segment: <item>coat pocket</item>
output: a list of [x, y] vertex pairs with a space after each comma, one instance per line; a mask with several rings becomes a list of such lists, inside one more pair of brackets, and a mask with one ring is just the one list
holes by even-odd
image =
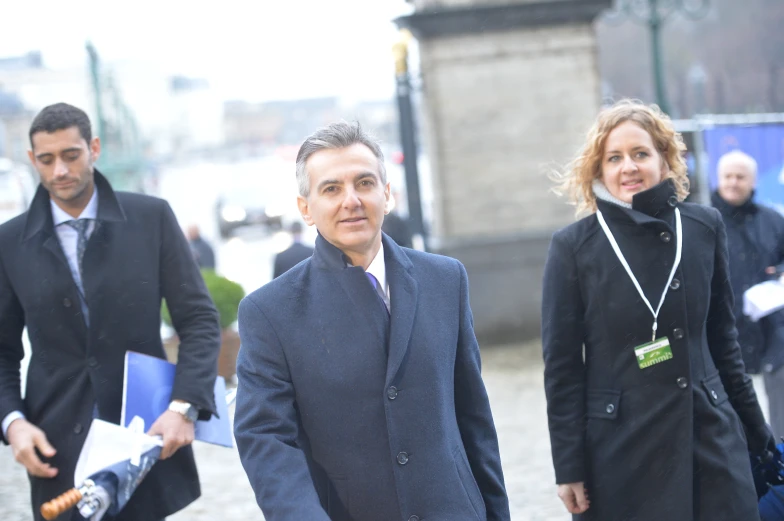
[[701, 383], [709, 399], [714, 406], [718, 406], [728, 400], [728, 395], [724, 387], [719, 374], [717, 373], [714, 375], [704, 378]]
[[586, 417], [598, 419], [614, 420], [618, 417], [621, 394], [621, 392], [616, 390], [588, 390], [586, 396]]
[[453, 452], [452, 456], [456, 466], [459, 480], [473, 508], [477, 519], [481, 521], [486, 520], [486, 508], [479, 489], [469, 465], [464, 454], [459, 446]]
[[327, 481], [328, 486], [326, 511], [332, 521], [341, 521], [350, 519], [349, 512], [349, 478], [342, 476], [329, 475]]

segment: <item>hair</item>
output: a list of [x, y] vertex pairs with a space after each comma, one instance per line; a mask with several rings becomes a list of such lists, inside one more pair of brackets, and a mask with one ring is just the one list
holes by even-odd
[[686, 148], [680, 133], [676, 132], [669, 117], [655, 105], [647, 105], [638, 100], [624, 99], [601, 111], [587, 135], [585, 143], [574, 158], [562, 172], [555, 173], [552, 177], [557, 184], [554, 191], [560, 195], [567, 195], [570, 203], [575, 205], [577, 215], [583, 212], [592, 213], [596, 211], [596, 199], [592, 187], [593, 181], [602, 177], [601, 167], [606, 141], [611, 131], [624, 122], [631, 121], [637, 124], [651, 136], [654, 145], [669, 168], [663, 179], [673, 179], [678, 200], [682, 201], [688, 196], [690, 183], [687, 174], [687, 168], [684, 157]]
[[303, 227], [302, 223], [299, 221], [294, 221], [290, 224], [289, 229], [290, 233], [294, 235], [297, 235], [302, 233], [304, 228]]
[[53, 133], [60, 130], [64, 130], [73, 127], [77, 127], [82, 138], [89, 144], [92, 139], [92, 133], [90, 120], [86, 113], [82, 110], [74, 106], [64, 103], [57, 103], [43, 108], [34, 119], [29, 130], [29, 136], [31, 147], [33, 146], [33, 135], [40, 132]]
[[358, 122], [350, 122], [341, 121], [321, 128], [305, 139], [298, 152], [296, 160], [296, 175], [299, 193], [303, 197], [309, 197], [310, 181], [306, 166], [308, 159], [317, 152], [327, 149], [340, 149], [349, 147], [356, 144], [362, 144], [369, 148], [378, 161], [379, 172], [382, 184], [386, 184], [386, 173], [384, 163], [384, 157], [379, 144], [374, 137], [364, 131]]
[[748, 167], [754, 176], [756, 176], [758, 169], [757, 161], [751, 156], [740, 150], [733, 150], [721, 156], [717, 164], [717, 173], [720, 175], [723, 169], [726, 167], [727, 163], [734, 162], [738, 162]]

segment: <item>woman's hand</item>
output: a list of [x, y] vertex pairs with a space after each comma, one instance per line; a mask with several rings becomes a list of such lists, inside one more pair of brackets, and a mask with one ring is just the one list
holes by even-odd
[[582, 514], [590, 507], [590, 503], [588, 499], [588, 495], [583, 482], [577, 482], [579, 483], [562, 484], [558, 486], [558, 496], [563, 502], [568, 511], [573, 514]]

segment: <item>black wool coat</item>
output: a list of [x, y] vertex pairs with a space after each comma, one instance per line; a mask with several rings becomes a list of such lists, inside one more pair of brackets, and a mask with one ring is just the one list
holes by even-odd
[[[115, 423], [120, 422], [125, 354], [128, 350], [165, 358], [160, 335], [161, 298], [165, 297], [181, 342], [172, 398], [186, 400], [199, 408], [204, 419], [215, 412], [213, 391], [220, 340], [219, 318], [184, 236], [169, 205], [160, 199], [134, 193], [114, 192], [106, 179], [96, 171], [95, 179], [98, 196], [97, 226], [88, 240], [83, 259], [83, 281], [89, 313], [89, 327], [82, 316], [79, 294], [53, 225], [49, 194], [41, 185], [28, 211], [0, 226], [0, 419], [16, 409], [24, 413], [28, 420], [42, 429], [58, 453], [49, 462], [60, 471], [54, 479], [30, 478], [33, 510], [40, 521], [39, 505], [74, 486], [74, 469], [92, 420], [96, 405], [100, 419]], [[192, 449], [186, 446], [166, 460], [157, 462], [117, 519], [160, 519], [188, 505], [201, 494]], [[26, 325], [32, 348], [24, 400], [20, 392], [20, 362], [24, 356], [22, 334]], [[70, 512], [57, 519], [70, 519]]]
[[749, 521], [759, 519], [747, 448], [760, 453], [771, 440], [738, 347], [728, 270], [726, 236], [722, 220], [716, 209], [678, 202], [670, 180], [634, 196], [633, 210], [600, 200], [597, 204], [648, 299], [656, 309], [675, 259], [676, 244], [674, 210], [680, 208], [683, 230], [683, 255], [658, 317], [658, 337], [668, 337], [674, 358], [640, 370], [633, 348], [651, 341], [653, 317], [613, 250], [594, 213], [554, 234], [545, 268], [543, 302], [543, 346], [548, 414], [556, 483], [585, 482], [592, 503], [588, 511], [575, 519], [586, 521], [660, 521], [666, 519], [704, 521]]

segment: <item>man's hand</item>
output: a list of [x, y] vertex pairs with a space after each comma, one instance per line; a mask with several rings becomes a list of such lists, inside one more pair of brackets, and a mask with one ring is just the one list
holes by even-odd
[[163, 439], [163, 447], [161, 453], [160, 459], [167, 459], [176, 452], [179, 448], [191, 444], [194, 439], [194, 424], [189, 421], [182, 415], [173, 411], [167, 410], [154, 422], [147, 434], [151, 436], [161, 435]]
[[37, 453], [36, 448], [44, 457], [51, 458], [56, 454], [56, 450], [49, 443], [43, 431], [22, 417], [13, 421], [7, 429], [7, 439], [12, 448], [16, 461], [24, 465], [30, 475], [41, 478], [53, 478], [58, 474], [58, 470], [47, 463], [42, 462]]
[[558, 496], [563, 502], [569, 512], [573, 514], [581, 514], [588, 510], [590, 506], [590, 502], [583, 482], [577, 482], [579, 483], [562, 484], [558, 486]]

